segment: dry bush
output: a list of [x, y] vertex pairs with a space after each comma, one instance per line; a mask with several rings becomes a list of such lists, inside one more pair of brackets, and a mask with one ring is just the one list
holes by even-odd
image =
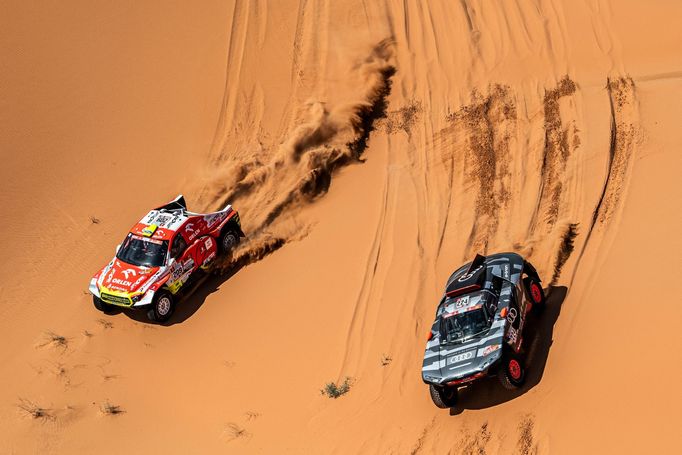
[[105, 401], [100, 407], [101, 412], [105, 415], [116, 415], [121, 414], [125, 412], [119, 405], [115, 405], [109, 402], [109, 401]]
[[44, 341], [38, 346], [43, 347], [49, 345], [60, 348], [65, 349], [68, 347], [68, 340], [66, 337], [59, 335], [52, 331], [49, 331], [44, 333]]
[[50, 420], [54, 418], [49, 409], [44, 408], [29, 400], [22, 398], [21, 397], [17, 405], [20, 410], [27, 415], [35, 419], [46, 419]]
[[244, 437], [248, 435], [247, 431], [235, 423], [231, 422], [226, 425], [224, 432], [228, 435], [228, 440], [232, 440]]
[[109, 329], [113, 328], [113, 323], [105, 319], [101, 318], [96, 321], [105, 329]]

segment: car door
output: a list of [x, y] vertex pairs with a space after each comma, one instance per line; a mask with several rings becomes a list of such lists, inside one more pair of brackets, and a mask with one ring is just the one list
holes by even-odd
[[197, 266], [206, 266], [213, 260], [217, 257], [217, 242], [210, 236], [204, 236], [196, 241], [195, 259]]
[[518, 352], [520, 348], [522, 340], [522, 334], [524, 314], [520, 304], [521, 304], [518, 290], [516, 286], [512, 286], [509, 304], [509, 309], [506, 318], [508, 323], [505, 335], [505, 338], [507, 342], [514, 350]]
[[196, 267], [195, 255], [196, 247], [194, 246], [196, 242], [188, 246], [182, 234], [177, 233], [171, 243], [170, 253], [171, 261], [171, 275], [168, 284], [170, 291], [175, 293], [188, 281]]

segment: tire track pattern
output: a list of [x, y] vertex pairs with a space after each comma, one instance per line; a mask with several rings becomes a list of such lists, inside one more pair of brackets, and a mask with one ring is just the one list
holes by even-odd
[[501, 85], [493, 85], [485, 97], [475, 91], [473, 95], [474, 101], [457, 112], [449, 116], [449, 120], [462, 125], [468, 137], [464, 153], [464, 172], [467, 179], [476, 185], [475, 217], [466, 248], [466, 257], [476, 252], [485, 253], [498, 227], [499, 211], [506, 207], [510, 198], [511, 176], [508, 165], [510, 158], [509, 143], [516, 127], [517, 115], [515, 101], [508, 87]]

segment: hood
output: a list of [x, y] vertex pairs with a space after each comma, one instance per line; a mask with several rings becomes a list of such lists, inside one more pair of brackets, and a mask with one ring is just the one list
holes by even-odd
[[461, 378], [481, 371], [487, 368], [490, 364], [489, 360], [496, 351], [501, 351], [502, 337], [495, 334], [483, 337], [463, 344], [455, 345], [446, 345], [440, 346], [439, 359], [439, 367], [440, 376], [444, 378]]
[[142, 267], [129, 264], [115, 258], [102, 272], [98, 284], [110, 290], [131, 293], [138, 292], [154, 275], [159, 269], [159, 267]]
[[496, 320], [484, 336], [472, 339], [464, 343], [446, 344], [440, 344], [440, 335], [436, 336], [427, 343], [422, 372], [423, 378], [429, 382], [444, 382], [469, 376], [482, 371], [486, 369], [501, 356], [504, 331], [504, 320]]

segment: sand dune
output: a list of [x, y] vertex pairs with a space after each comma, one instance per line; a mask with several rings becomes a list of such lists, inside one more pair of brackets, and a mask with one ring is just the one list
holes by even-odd
[[[682, 68], [678, 2], [532, 1], [507, 2], [327, 1], [272, 2], [259, 0], [205, 3], [201, 5], [135, 4], [6, 5], [0, 42], [0, 134], [4, 261], [0, 262], [0, 327], [6, 338], [0, 349], [0, 453], [521, 453], [674, 453], [682, 398], [675, 381], [681, 340], [673, 323], [681, 316], [675, 295], [657, 298], [671, 268], [663, 259], [679, 257], [680, 169]], [[509, 395], [489, 380], [463, 391], [460, 406], [448, 413], [434, 408], [419, 374], [426, 334], [447, 275], [475, 254], [517, 250], [536, 264], [550, 298], [533, 348], [527, 388]], [[239, 210], [248, 236], [220, 275], [206, 280], [180, 307], [168, 326], [152, 325], [136, 314], [101, 315], [86, 292], [89, 277], [110, 257], [128, 227], [151, 207], [180, 193], [186, 194], [191, 210], [211, 210], [230, 201]], [[326, 383], [349, 378], [350, 391], [335, 401], [319, 393]]]

